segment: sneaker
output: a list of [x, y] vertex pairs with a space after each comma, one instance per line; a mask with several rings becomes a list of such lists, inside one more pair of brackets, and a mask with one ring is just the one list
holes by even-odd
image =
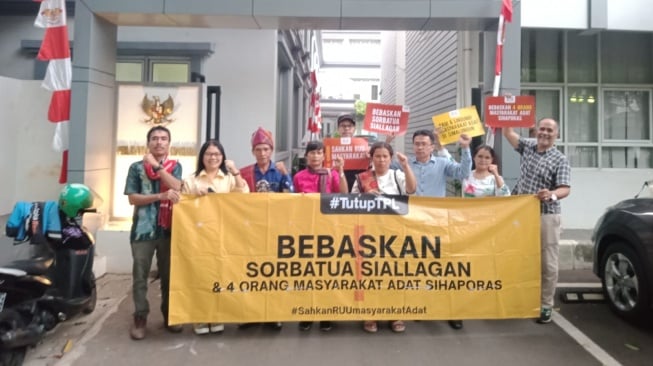
[[552, 320], [552, 309], [550, 308], [546, 308], [542, 307], [541, 311], [540, 316], [536, 321], [540, 324], [546, 324], [551, 322]]
[[209, 324], [205, 323], [199, 323], [193, 325], [193, 330], [196, 335], [204, 335], [209, 333], [210, 331]]
[[222, 333], [224, 330], [224, 324], [211, 323], [209, 327], [211, 333]]
[[299, 322], [299, 330], [303, 331], [307, 331], [311, 329], [312, 325], [312, 322]]
[[461, 320], [450, 320], [448, 321], [449, 325], [452, 329], [459, 330], [463, 328], [463, 321]]
[[139, 316], [135, 316], [134, 318], [134, 322], [131, 327], [130, 330], [130, 337], [134, 340], [141, 340], [145, 338], [146, 334], [146, 325], [147, 321], [145, 317]]
[[332, 323], [329, 321], [321, 321], [319, 325], [321, 331], [326, 332], [330, 331], [332, 328]]

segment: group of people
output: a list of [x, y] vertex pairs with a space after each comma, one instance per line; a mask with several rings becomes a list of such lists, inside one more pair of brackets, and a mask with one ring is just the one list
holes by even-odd
[[[171, 332], [181, 332], [183, 327], [167, 325], [170, 270], [170, 237], [172, 206], [184, 194], [200, 195], [233, 192], [362, 193], [393, 194], [441, 197], [446, 196], [446, 179], [451, 178], [462, 181], [462, 197], [505, 196], [512, 194], [499, 172], [493, 147], [482, 145], [475, 149], [473, 156], [470, 150], [471, 138], [463, 133], [459, 139], [461, 157], [458, 163], [440, 144], [434, 130], [416, 130], [412, 137], [414, 155], [410, 157], [395, 151], [388, 142], [375, 142], [369, 147], [370, 168], [366, 170], [344, 170], [345, 161], [341, 158], [334, 159], [334, 167], [324, 167], [325, 151], [322, 141], [312, 141], [307, 144], [305, 152], [306, 168], [291, 176], [283, 163], [273, 161], [274, 141], [270, 132], [260, 128], [252, 135], [251, 146], [257, 163], [238, 169], [232, 160], [227, 159], [223, 146], [217, 140], [209, 140], [201, 146], [195, 172], [183, 180], [181, 164], [168, 158], [171, 137], [169, 129], [156, 125], [147, 134], [148, 155], [130, 166], [124, 191], [134, 208], [133, 222], [130, 237], [133, 261], [133, 277], [134, 321], [130, 329], [130, 337], [136, 340], [145, 338], [149, 304], [147, 298], [147, 280], [153, 257], [156, 253], [161, 285], [161, 308], [165, 328]], [[554, 146], [558, 133], [558, 126], [555, 120], [547, 118], [539, 121], [535, 139], [522, 137], [511, 128], [503, 128], [503, 135], [521, 156], [520, 176], [512, 193], [536, 195], [541, 202], [542, 286], [540, 323], [550, 323], [558, 269], [558, 246], [560, 235], [560, 201], [570, 193], [570, 166], [565, 156]], [[339, 137], [353, 137], [356, 122], [352, 115], [342, 115], [337, 120]], [[196, 334], [218, 333], [224, 330], [224, 324], [195, 324], [193, 328]], [[364, 321], [363, 330], [373, 333], [378, 330], [377, 321]], [[390, 321], [390, 329], [395, 332], [404, 332], [404, 321]], [[320, 321], [319, 326], [324, 332], [332, 329], [331, 321]], [[461, 329], [464, 323], [460, 320], [448, 320], [453, 329]], [[313, 322], [299, 322], [299, 330], [310, 330]], [[275, 329], [281, 329], [282, 323], [267, 323]], [[472, 171], [472, 159], [476, 167]]]

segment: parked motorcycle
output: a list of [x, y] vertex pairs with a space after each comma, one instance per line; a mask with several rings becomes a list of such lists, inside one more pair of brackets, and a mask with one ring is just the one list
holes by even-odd
[[94, 199], [98, 198], [89, 188], [81, 184], [68, 184], [63, 188], [58, 201], [36, 202], [18, 202], [8, 221], [6, 229], [7, 235], [14, 238], [16, 244], [28, 242], [44, 246], [44, 255], [28, 259], [14, 261], [0, 268], [0, 366], [22, 365], [28, 347], [37, 344], [46, 332], [54, 328], [58, 323], [81, 313], [90, 313], [94, 311], [97, 297], [95, 279], [93, 274], [94, 238], [81, 224], [83, 213], [92, 211]]

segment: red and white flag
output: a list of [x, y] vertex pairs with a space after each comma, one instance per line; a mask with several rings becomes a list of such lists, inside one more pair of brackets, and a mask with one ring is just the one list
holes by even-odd
[[[500, 88], [501, 82], [503, 62], [502, 58], [504, 41], [505, 41], [505, 24], [512, 21], [513, 7], [512, 0], [502, 0], [502, 5], [499, 17], [499, 21], [497, 35], [497, 41], [495, 53], [495, 76], [492, 96], [498, 96]], [[494, 128], [490, 128], [486, 136], [486, 144], [490, 146], [494, 146], [494, 137], [495, 133]]]
[[70, 115], [72, 70], [70, 56], [70, 50], [66, 15], [65, 0], [42, 0], [39, 11], [34, 23], [36, 27], [45, 28], [45, 34], [37, 58], [49, 62], [46, 74], [42, 87], [52, 92], [51, 102], [48, 111], [48, 120], [56, 124], [55, 133], [52, 145], [54, 150], [62, 153], [62, 162], [59, 183], [67, 183], [67, 171], [69, 138], [68, 134]]

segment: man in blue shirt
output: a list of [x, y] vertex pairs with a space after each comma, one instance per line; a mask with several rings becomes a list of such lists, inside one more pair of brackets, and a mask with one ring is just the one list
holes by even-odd
[[[272, 133], [260, 127], [254, 133], [251, 138], [252, 152], [256, 159], [256, 163], [239, 169], [242, 177], [247, 183], [251, 192], [293, 192], [294, 190], [292, 179], [282, 161], [275, 163], [271, 160], [274, 149], [274, 143]], [[275, 329], [279, 330], [283, 327], [281, 322], [267, 323]], [[241, 329], [255, 324], [253, 323], [244, 323], [239, 325]]]
[[[472, 159], [470, 149], [471, 138], [465, 134], [460, 135], [459, 142], [461, 149], [461, 159], [460, 163], [455, 162], [444, 148], [440, 145], [439, 140], [433, 131], [424, 129], [425, 130], [417, 130], [413, 135], [413, 146], [414, 156], [410, 157], [409, 161], [417, 182], [417, 190], [415, 195], [419, 196], [438, 197], [444, 197], [446, 193], [447, 178], [451, 178], [461, 180], [468, 177], [471, 173], [472, 163]], [[461, 320], [449, 320], [449, 325], [454, 329], [460, 329], [464, 326]], [[437, 155], [432, 154], [437, 147]]]

